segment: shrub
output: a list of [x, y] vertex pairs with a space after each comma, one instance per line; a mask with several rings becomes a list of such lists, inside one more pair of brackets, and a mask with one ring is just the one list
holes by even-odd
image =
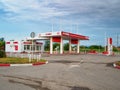
[[120, 66], [120, 61], [118, 61], [117, 60], [116, 65]]
[[0, 58], [6, 57], [6, 55], [5, 51], [0, 50]]

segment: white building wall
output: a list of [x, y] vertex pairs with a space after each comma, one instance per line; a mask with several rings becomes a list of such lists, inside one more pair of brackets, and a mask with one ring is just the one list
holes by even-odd
[[[23, 43], [28, 41], [7, 41], [5, 47], [5, 51], [8, 52], [21, 52], [25, 51], [24, 49], [24, 45], [28, 45], [26, 44]], [[41, 49], [43, 49], [38, 51], [41, 52], [42, 51], [43, 53], [44, 47], [45, 46], [41, 45]], [[26, 52], [30, 52], [31, 50], [32, 49], [28, 50], [27, 49]], [[29, 45], [31, 44], [27, 44]], [[35, 45], [37, 45], [36, 43]]]
[[22, 51], [21, 46], [21, 42], [19, 41], [7, 41], [5, 47], [6, 52], [22, 52], [21, 49]]

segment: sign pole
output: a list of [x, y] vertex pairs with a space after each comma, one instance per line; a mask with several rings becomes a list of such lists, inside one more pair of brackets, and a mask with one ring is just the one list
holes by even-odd
[[30, 36], [31, 36], [32, 41], [31, 50], [32, 54], [31, 56], [30, 54], [31, 58], [29, 58], [29, 62], [31, 62], [33, 58], [33, 48], [34, 50], [33, 45], [34, 47], [33, 41], [35, 36], [35, 32], [31, 32]]

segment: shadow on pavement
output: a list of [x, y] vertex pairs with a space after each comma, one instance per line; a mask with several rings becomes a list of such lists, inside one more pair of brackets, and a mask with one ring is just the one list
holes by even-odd
[[94, 62], [82, 61], [82, 63], [80, 59], [80, 61], [76, 61], [64, 60], [59, 60], [55, 61], [48, 61], [51, 63], [57, 63], [68, 64], [75, 63], [86, 64], [84, 63], [93, 64], [105, 64], [107, 68], [108, 67], [113, 67], [113, 63], [115, 62], [104, 63], [106, 62]]
[[70, 90], [92, 90], [86, 87], [75, 87], [77, 86], [71, 88], [73, 89]]
[[60, 63], [64, 64], [75, 63], [80, 63], [80, 61], [76, 61], [64, 60], [59, 60], [55, 61], [48, 61], [51, 63]]

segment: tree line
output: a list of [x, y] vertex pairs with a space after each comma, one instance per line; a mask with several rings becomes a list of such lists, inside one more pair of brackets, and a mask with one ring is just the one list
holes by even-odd
[[5, 50], [5, 41], [3, 37], [1, 38], [0, 39], [0, 58], [5, 57], [6, 57]]
[[[95, 51], [101, 52], [105, 51], [105, 46], [99, 45], [94, 45], [86, 46], [82, 45], [81, 47], [80, 45], [80, 50], [81, 52], [84, 51], [97, 50]], [[44, 49], [45, 51], [49, 51], [50, 49], [50, 41], [48, 40], [46, 41], [45, 42]], [[57, 46], [59, 51], [60, 48], [60, 44], [58, 43], [53, 43], [53, 50], [56, 50]], [[69, 49], [69, 43], [65, 43], [63, 47], [64, 49], [64, 51], [68, 51]], [[113, 51], [118, 51], [118, 48], [120, 47], [117, 47], [113, 46]], [[75, 45], [73, 45], [72, 48], [77, 48], [77, 46]], [[107, 49], [107, 46], [106, 47]]]

